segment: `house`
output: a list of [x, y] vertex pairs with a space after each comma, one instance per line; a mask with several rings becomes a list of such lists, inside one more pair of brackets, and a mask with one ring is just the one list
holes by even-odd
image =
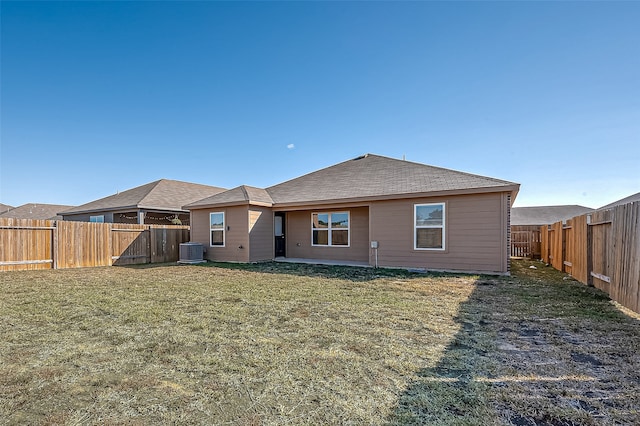
[[539, 226], [551, 224], [560, 221], [566, 222], [566, 220], [581, 215], [592, 212], [592, 208], [576, 205], [558, 205], [554, 206], [513, 207], [511, 211], [511, 226]]
[[60, 212], [64, 220], [73, 221], [144, 224], [179, 224], [188, 225], [190, 220], [189, 211], [182, 209], [183, 205], [205, 198], [224, 191], [224, 188], [166, 179], [162, 179], [140, 186]]
[[0, 203], [0, 214], [2, 214], [9, 211], [10, 210], [14, 208], [12, 206]]
[[377, 155], [367, 154], [264, 189], [247, 186], [240, 186], [184, 206], [191, 212], [191, 241], [204, 244], [206, 258], [213, 261], [254, 262], [277, 259], [314, 262], [334, 262], [375, 266], [491, 273], [509, 273], [509, 218], [510, 208], [520, 184]]
[[51, 220], [60, 220], [63, 218], [57, 214], [59, 211], [68, 209], [74, 206], [36, 203], [29, 203], [8, 210], [1, 214], [0, 213], [0, 218], [32, 219]]
[[640, 192], [635, 194], [634, 194], [606, 205], [599, 208], [598, 210], [605, 210], [610, 209], [616, 206], [630, 203], [640, 201]]

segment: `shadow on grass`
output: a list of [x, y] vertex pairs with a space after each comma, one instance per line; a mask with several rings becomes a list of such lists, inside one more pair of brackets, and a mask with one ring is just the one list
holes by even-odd
[[523, 426], [557, 426], [623, 424], [640, 424], [640, 415], [637, 409], [640, 399], [640, 376], [634, 367], [640, 359], [635, 342], [640, 341], [640, 322], [617, 309], [603, 292], [583, 285], [554, 270], [530, 270], [531, 261], [516, 264], [514, 277], [480, 277], [472, 294], [460, 307], [455, 319], [460, 328], [435, 367], [419, 370], [399, 399], [393, 413], [387, 420], [389, 425], [413, 425], [434, 424], [457, 425], [499, 424]]
[[407, 389], [400, 397], [396, 407], [387, 423], [394, 425], [453, 424], [492, 424], [491, 417], [487, 407], [487, 384], [474, 379], [481, 377], [487, 377], [489, 373], [488, 363], [490, 355], [486, 342], [488, 338], [487, 321], [487, 313], [483, 307], [478, 287], [494, 281], [490, 279], [479, 278], [476, 282], [477, 287], [467, 301], [462, 304], [455, 320], [460, 326], [460, 330], [446, 349], [437, 365], [432, 368], [426, 368], [419, 370]]

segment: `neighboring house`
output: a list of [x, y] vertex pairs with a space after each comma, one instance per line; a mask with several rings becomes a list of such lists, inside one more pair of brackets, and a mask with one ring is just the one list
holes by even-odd
[[548, 225], [560, 221], [566, 222], [567, 219], [582, 215], [593, 211], [594, 209], [578, 205], [559, 205], [555, 206], [512, 207], [511, 211], [511, 226], [537, 226]]
[[640, 201], [640, 192], [635, 194], [634, 194], [619, 200], [606, 205], [599, 208], [598, 210], [605, 210], [610, 209], [616, 206], [634, 202]]
[[188, 211], [183, 209], [182, 206], [209, 196], [222, 192], [223, 188], [172, 180], [163, 179], [131, 189], [73, 208], [60, 212], [64, 220], [74, 221], [145, 224], [176, 224], [189, 225], [190, 216]]
[[375, 155], [368, 154], [265, 189], [243, 186], [220, 193], [185, 206], [191, 213], [191, 241], [204, 244], [207, 259], [217, 261], [255, 262], [284, 258], [300, 261], [332, 261], [375, 266], [494, 273], [509, 273], [509, 208], [520, 188], [516, 183]]
[[9, 210], [13, 209], [13, 207], [9, 205], [7, 205], [0, 203], [0, 215], [4, 213], [9, 211]]
[[57, 214], [59, 212], [73, 207], [72, 206], [34, 203], [28, 203], [5, 212], [0, 215], [1, 218], [31, 219], [52, 220], [60, 220], [63, 218]]

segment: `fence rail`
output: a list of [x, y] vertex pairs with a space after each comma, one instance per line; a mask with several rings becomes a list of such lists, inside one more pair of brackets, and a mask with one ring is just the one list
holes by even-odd
[[189, 226], [142, 225], [35, 220], [0, 218], [0, 271], [35, 269], [55, 269], [152, 263], [175, 261], [179, 260], [179, 244], [189, 241]]
[[[608, 293], [612, 299], [626, 307], [640, 313], [640, 201], [618, 206], [608, 210], [598, 211], [572, 218], [564, 226], [561, 222], [541, 227], [542, 259], [556, 269], [569, 273], [580, 282], [597, 287]], [[561, 260], [556, 259], [561, 255]]]

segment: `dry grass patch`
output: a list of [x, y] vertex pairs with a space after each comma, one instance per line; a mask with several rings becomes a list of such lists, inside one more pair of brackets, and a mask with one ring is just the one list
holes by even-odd
[[396, 271], [268, 263], [261, 265], [158, 266], [1, 273], [0, 328], [0, 424], [417, 424], [632, 424], [639, 419], [637, 342], [640, 335], [638, 320], [622, 314], [598, 291], [580, 285], [544, 268], [529, 271], [527, 263], [516, 263], [516, 277], [493, 278], [461, 275], [426, 275]]

